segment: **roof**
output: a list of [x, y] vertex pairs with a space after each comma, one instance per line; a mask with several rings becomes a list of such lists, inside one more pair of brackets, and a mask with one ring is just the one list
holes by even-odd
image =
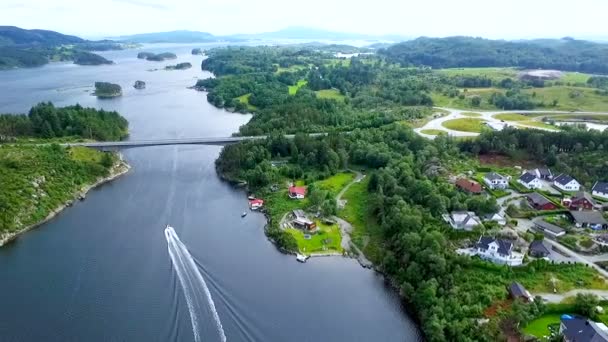
[[577, 223], [598, 224], [604, 225], [608, 224], [608, 223], [601, 213], [597, 211], [569, 211], [570, 214]]
[[533, 181], [537, 178], [536, 175], [532, 174], [533, 173], [526, 172], [519, 177], [519, 180], [527, 184]]
[[596, 182], [593, 187], [592, 190], [593, 191], [604, 193], [608, 193], [608, 182]]
[[477, 182], [465, 178], [461, 178], [456, 181], [456, 186], [463, 189], [473, 193], [481, 193], [482, 189], [481, 185]]
[[549, 249], [542, 240], [533, 240], [529, 247], [529, 251], [532, 252], [547, 254], [551, 254]]
[[487, 250], [492, 242], [496, 242], [498, 245], [498, 252], [501, 254], [510, 254], [510, 252], [512, 248], [512, 243], [505, 240], [497, 239], [496, 239], [492, 237], [485, 236], [481, 236], [476, 246], [479, 248]]
[[579, 191], [572, 196], [571, 200], [574, 202], [576, 202], [584, 199], [591, 203], [591, 204], [595, 205], [596, 203], [592, 196], [588, 193], [587, 192]]
[[252, 203], [252, 205], [255, 204], [264, 204], [264, 201], [261, 199], [253, 199], [249, 201], [251, 205]]
[[455, 211], [451, 213], [451, 217], [454, 222], [458, 225], [466, 226], [471, 224], [476, 225], [482, 224], [481, 223], [478, 218], [474, 212], [460, 211]]
[[553, 224], [547, 222], [543, 220], [537, 220], [539, 221], [534, 221], [534, 224], [539, 227], [543, 229], [551, 232], [555, 234], [558, 234], [563, 232], [566, 231], [562, 228]]
[[582, 317], [575, 317], [567, 319], [562, 317], [561, 322], [565, 328], [563, 332], [564, 337], [569, 341], [584, 342], [604, 342], [608, 341], [608, 334], [599, 327], [596, 322], [594, 322]]
[[487, 221], [500, 221], [505, 220], [504, 216], [503, 216], [498, 213], [494, 213], [490, 214], [487, 214], [483, 216], [483, 219]]
[[555, 182], [562, 185], [566, 185], [575, 179], [570, 176], [566, 174], [560, 174], [560, 175], [554, 178], [554, 182]]
[[529, 297], [529, 295], [528, 291], [524, 288], [524, 286], [517, 282], [514, 282], [509, 285], [508, 289], [510, 294], [515, 297]]
[[491, 172], [484, 175], [484, 178], [490, 180], [503, 180], [505, 177], [495, 172]]
[[298, 218], [305, 218], [306, 216], [303, 210], [299, 209], [296, 209], [292, 211], [295, 217]]
[[306, 193], [306, 187], [292, 186], [290, 187], [289, 188], [289, 193], [293, 193], [299, 195], [305, 195]]
[[540, 176], [551, 176], [552, 174], [551, 170], [549, 168], [543, 167], [541, 168], [537, 168], [537, 171]]
[[536, 192], [528, 194], [526, 196], [532, 203], [536, 205], [541, 206], [551, 203], [553, 203], [552, 202], [542, 195]]

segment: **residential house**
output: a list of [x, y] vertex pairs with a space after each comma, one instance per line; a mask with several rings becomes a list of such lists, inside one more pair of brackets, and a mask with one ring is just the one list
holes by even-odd
[[492, 214], [488, 214], [483, 216], [483, 220], [484, 222], [488, 222], [492, 221], [502, 226], [506, 225], [507, 222], [506, 218], [498, 213], [494, 213]]
[[483, 190], [481, 186], [478, 182], [474, 181], [464, 178], [459, 178], [456, 182], [455, 184], [457, 188], [461, 189], [462, 191], [467, 192], [473, 194], [480, 194], [484, 191]]
[[309, 231], [315, 231], [317, 227], [314, 221], [311, 221], [306, 215], [304, 211], [300, 209], [292, 210], [292, 214], [294, 218], [292, 221], [292, 225], [296, 228]]
[[554, 186], [563, 191], [572, 192], [581, 190], [580, 189], [580, 183], [575, 179], [568, 175], [564, 174], [561, 174], [554, 178], [553, 182]]
[[520, 266], [523, 262], [523, 255], [513, 251], [513, 244], [508, 241], [500, 239], [496, 239], [492, 237], [481, 236], [475, 247], [475, 254], [481, 258], [497, 264], [504, 264], [510, 266]]
[[562, 228], [553, 224], [547, 222], [541, 219], [542, 220], [535, 220], [534, 223], [534, 228], [538, 231], [543, 233], [547, 236], [553, 238], [559, 237], [565, 235], [566, 231]]
[[494, 172], [491, 172], [484, 175], [483, 180], [490, 189], [507, 189], [508, 187], [508, 182], [509, 182], [508, 178]]
[[455, 211], [450, 214], [444, 214], [443, 218], [453, 229], [460, 230], [471, 231], [477, 226], [482, 225], [481, 221], [474, 212], [460, 211]]
[[608, 182], [596, 182], [592, 188], [592, 195], [595, 196], [608, 200]]
[[559, 334], [562, 335], [565, 342], [608, 342], [608, 327], [602, 323], [595, 322], [583, 317], [577, 316], [563, 315], [560, 323]]
[[251, 210], [257, 210], [263, 207], [264, 203], [265, 202], [261, 199], [258, 199], [254, 198], [249, 201], [249, 206]]
[[569, 209], [574, 210], [592, 210], [596, 208], [600, 207], [589, 193], [580, 191], [576, 193], [569, 199], [564, 199], [564, 203]]
[[539, 210], [553, 210], [557, 209], [557, 205], [552, 202], [542, 195], [536, 192], [526, 195], [528, 202], [534, 209]]
[[553, 175], [550, 169], [545, 167], [541, 167], [543, 168], [538, 168], [531, 171], [534, 174], [540, 179], [545, 180], [551, 180], [553, 177]]
[[542, 240], [533, 240], [529, 247], [528, 254], [533, 257], [540, 258], [545, 258], [549, 256], [551, 250], [549, 246]]
[[288, 191], [289, 193], [289, 197], [293, 199], [304, 199], [306, 195], [307, 191], [306, 187], [292, 186], [290, 186]]
[[569, 215], [577, 228], [590, 228], [596, 230], [604, 229], [608, 229], [608, 222], [603, 216], [601, 212], [595, 211], [569, 211]]
[[534, 301], [534, 297], [532, 296], [528, 290], [526, 290], [524, 286], [517, 282], [514, 282], [509, 285], [507, 289], [509, 293], [510, 298], [514, 300], [519, 299], [520, 299], [525, 302], [532, 302]]
[[541, 188], [542, 185], [540, 179], [534, 174], [529, 172], [525, 172], [518, 178], [517, 182], [525, 187], [530, 190], [537, 189]]

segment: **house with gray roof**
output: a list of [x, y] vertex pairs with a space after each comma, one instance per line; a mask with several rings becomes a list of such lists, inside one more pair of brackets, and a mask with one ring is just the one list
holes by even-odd
[[540, 258], [545, 258], [549, 256], [551, 250], [549, 246], [542, 240], [534, 240], [530, 245], [528, 250], [528, 254], [533, 257]]
[[592, 195], [604, 199], [608, 200], [608, 182], [597, 182], [593, 185], [592, 190]]
[[513, 251], [513, 244], [509, 241], [486, 236], [481, 236], [478, 242], [476, 243], [474, 251], [476, 255], [485, 260], [487, 260], [497, 264], [502, 264], [510, 266], [520, 266], [523, 262], [523, 254]]
[[563, 336], [563, 340], [567, 342], [608, 342], [608, 327], [602, 323], [595, 322], [583, 317], [577, 316], [563, 315], [561, 319], [559, 333]]
[[545, 221], [541, 219], [534, 221], [534, 228], [538, 231], [543, 233], [547, 236], [553, 238], [559, 237], [565, 235], [566, 233], [565, 229], [562, 228], [558, 226]]
[[534, 174], [529, 172], [525, 172], [518, 178], [517, 182], [525, 187], [530, 190], [541, 188], [542, 185], [540, 179]]
[[561, 174], [554, 178], [553, 182], [554, 186], [563, 191], [564, 191], [568, 192], [579, 191], [581, 186], [579, 182], [577, 180], [570, 176], [566, 174]]
[[509, 285], [507, 289], [509, 293], [509, 295], [513, 300], [517, 299], [521, 299], [525, 302], [533, 302], [534, 298], [526, 288], [521, 284], [517, 282], [514, 282]]
[[604, 229], [608, 229], [608, 222], [603, 216], [601, 212], [597, 211], [569, 211], [569, 215], [572, 219], [576, 227], [581, 228], [590, 228], [596, 230]]
[[491, 172], [486, 174], [485, 174], [483, 178], [484, 183], [491, 189], [506, 189], [508, 188], [509, 180], [508, 178], [499, 174], [495, 172]]
[[450, 214], [445, 214], [442, 216], [445, 222], [447, 222], [453, 229], [460, 230], [471, 231], [477, 226], [481, 225], [482, 223], [480, 219], [474, 212], [460, 211], [455, 211]]

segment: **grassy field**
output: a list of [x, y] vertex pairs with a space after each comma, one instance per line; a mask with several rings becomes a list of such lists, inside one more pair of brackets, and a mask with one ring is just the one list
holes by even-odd
[[442, 130], [434, 129], [425, 129], [420, 131], [421, 133], [429, 135], [438, 135], [444, 133], [442, 134], [446, 134], [448, 133]]
[[485, 120], [472, 118], [462, 118], [456, 119], [448, 120], [442, 123], [442, 126], [452, 130], [466, 132], [475, 132], [479, 133], [482, 130]]
[[351, 233], [352, 242], [357, 245], [372, 262], [377, 263], [381, 262], [381, 252], [382, 232], [380, 227], [368, 211], [369, 193], [367, 189], [369, 181], [369, 177], [365, 177], [361, 182], [353, 184], [346, 192], [343, 197], [347, 202], [344, 208], [338, 212], [338, 216], [352, 224], [355, 230]]
[[454, 68], [442, 69], [436, 70], [440, 73], [444, 75], [453, 77], [458, 76], [485, 76], [495, 81], [499, 81], [505, 78], [517, 78], [518, 70], [514, 68], [502, 68], [498, 67], [496, 68]]
[[556, 115], [546, 115], [549, 117], [553, 120], [558, 121], [580, 120], [593, 121], [608, 121], [608, 115], [594, 114], [560, 114]]
[[542, 338], [545, 336], [549, 336], [551, 332], [548, 327], [549, 325], [558, 324], [560, 323], [561, 314], [548, 313], [550, 314], [545, 314], [536, 319], [531, 322], [525, 327], [522, 329], [525, 334], [534, 336], [538, 338]]
[[574, 72], [565, 72], [564, 75], [558, 80], [561, 82], [572, 84], [586, 84], [591, 75], [582, 73]]
[[296, 85], [289, 86], [289, 95], [295, 95], [299, 89], [307, 84], [307, 81], [305, 80], [299, 80]]
[[68, 149], [69, 154], [72, 159], [79, 162], [83, 162], [100, 163], [102, 159], [104, 153], [87, 147], [76, 146]]
[[342, 253], [343, 251], [341, 244], [341, 234], [338, 225], [325, 225], [319, 221], [315, 221], [319, 229], [316, 234], [311, 234], [309, 239], [304, 238], [306, 233], [298, 229], [287, 229], [286, 232], [290, 233], [297, 241], [299, 252], [308, 254], [312, 253], [335, 252]]
[[543, 122], [541, 121], [523, 121], [516, 125], [520, 128], [528, 128], [525, 126], [532, 126], [532, 127], [548, 129], [558, 131], [561, 129], [557, 126], [551, 125]]
[[325, 90], [321, 90], [314, 92], [316, 93], [318, 98], [327, 99], [332, 99], [338, 101], [344, 101], [345, 97], [345, 96], [340, 93], [337, 89], [323, 89]]
[[250, 93], [243, 95], [236, 98], [238, 101], [246, 105], [248, 110], [256, 110], [257, 108], [257, 107], [252, 105], [249, 103], [249, 99], [251, 95], [251, 93]]
[[596, 94], [594, 89], [582, 87], [556, 86], [554, 87], [537, 88], [529, 89], [524, 89], [523, 92], [530, 94], [536, 93], [535, 101], [542, 101], [547, 104], [551, 104], [553, 100], [558, 100], [558, 105], [551, 110], [569, 110], [592, 111], [608, 111], [608, 96], [603, 96]]
[[337, 196], [338, 193], [348, 184], [354, 179], [355, 175], [350, 172], [343, 172], [335, 174], [331, 177], [316, 183], [321, 189], [329, 191], [333, 196]]
[[483, 114], [472, 112], [462, 112], [461, 115], [468, 117], [481, 117], [482, 115]]
[[[494, 92], [502, 92], [504, 91], [494, 88], [473, 88], [464, 93], [465, 97], [463, 100], [458, 97], [450, 97], [437, 92], [432, 92], [431, 97], [435, 106], [464, 109], [483, 110], [496, 110], [496, 107], [489, 103], [489, 99]], [[476, 107], [472, 106], [470, 98], [474, 96], [478, 96], [482, 99], [480, 106]]]
[[497, 114], [493, 115], [493, 117], [500, 120], [511, 121], [526, 121], [531, 119], [531, 116], [524, 115], [515, 113], [503, 113], [501, 114]]
[[293, 65], [287, 68], [281, 67], [277, 64], [275, 64], [277, 68], [276, 74], [277, 72], [277, 74], [285, 72], [294, 72], [306, 69], [310, 68], [308, 67], [310, 66], [298, 65]]

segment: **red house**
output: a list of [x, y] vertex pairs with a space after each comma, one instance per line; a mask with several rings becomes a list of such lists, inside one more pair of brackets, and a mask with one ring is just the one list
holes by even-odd
[[545, 197], [538, 193], [535, 192], [530, 194], [526, 195], [528, 202], [534, 209], [539, 210], [553, 210], [557, 209], [557, 207], [554, 203], [550, 201]]
[[577, 192], [570, 200], [569, 205], [569, 209], [574, 210], [593, 210], [596, 205], [595, 201], [589, 193], [583, 192]]
[[264, 201], [261, 199], [253, 199], [249, 201], [249, 205], [251, 210], [255, 210], [259, 209], [264, 206]]
[[474, 194], [481, 194], [483, 190], [482, 189], [481, 185], [477, 182], [464, 178], [460, 178], [455, 182], [456, 187], [466, 192]]
[[289, 189], [289, 197], [293, 199], [304, 199], [306, 195], [307, 190], [306, 187], [290, 186]]

